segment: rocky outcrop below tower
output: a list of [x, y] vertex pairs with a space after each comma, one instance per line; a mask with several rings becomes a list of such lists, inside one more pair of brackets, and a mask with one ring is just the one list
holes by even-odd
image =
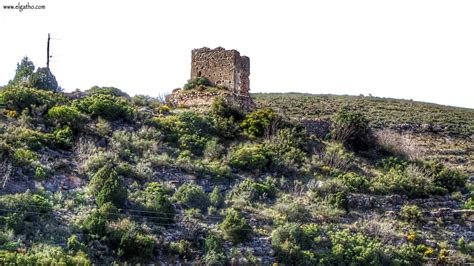
[[168, 96], [166, 100], [168, 105], [175, 107], [182, 107], [186, 108], [195, 107], [207, 107], [211, 106], [215, 98], [220, 97], [226, 102], [244, 111], [253, 111], [256, 107], [255, 103], [249, 95], [239, 95], [223, 89], [211, 88], [212, 89], [198, 90], [188, 90], [180, 89], [174, 90], [172, 94]]

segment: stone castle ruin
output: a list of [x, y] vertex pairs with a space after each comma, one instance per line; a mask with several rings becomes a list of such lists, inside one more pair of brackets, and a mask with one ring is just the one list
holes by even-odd
[[225, 50], [222, 46], [215, 49], [205, 48], [195, 49], [192, 51], [191, 78], [202, 77], [206, 77], [215, 86], [224, 86], [234, 93], [242, 95], [248, 95], [249, 91], [250, 59], [246, 56], [241, 56], [239, 52], [235, 50]]
[[221, 47], [213, 49], [206, 47], [192, 50], [191, 65], [191, 79], [202, 77], [206, 78], [210, 81], [212, 89], [187, 90], [181, 89], [174, 90], [172, 94], [167, 97], [168, 104], [179, 107], [201, 107], [210, 106], [216, 97], [221, 97], [228, 103], [240, 108], [245, 111], [250, 111], [255, 109], [255, 104], [249, 94], [250, 86], [250, 82], [249, 78], [250, 72], [250, 59], [246, 56], [241, 56], [239, 52], [235, 50], [226, 50]]

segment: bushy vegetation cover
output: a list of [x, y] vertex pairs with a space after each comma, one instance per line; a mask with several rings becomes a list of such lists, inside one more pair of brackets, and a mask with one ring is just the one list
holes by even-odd
[[248, 223], [246, 219], [236, 210], [232, 209], [228, 209], [224, 220], [219, 226], [223, 233], [224, 238], [234, 243], [238, 243], [243, 242], [247, 240], [251, 237], [252, 233], [252, 227]]
[[72, 105], [82, 112], [89, 115], [94, 118], [98, 117], [102, 117], [109, 120], [123, 119], [128, 120], [132, 119], [135, 111], [131, 106], [128, 101], [122, 98], [115, 96], [107, 94], [94, 94], [96, 95], [89, 96], [83, 99], [74, 101]]
[[[257, 97], [260, 103], [273, 107], [244, 112], [222, 98], [216, 98], [209, 108], [170, 108], [162, 99], [145, 96], [130, 96], [114, 87], [94, 87], [84, 93], [65, 94], [31, 82], [38, 69], [26, 58], [19, 64], [17, 72], [10, 84], [0, 90], [0, 103], [3, 107], [0, 121], [0, 264], [145, 264], [161, 261], [175, 263], [192, 262], [209, 265], [245, 264], [326, 265], [388, 265], [459, 264], [472, 262], [473, 239], [468, 226], [473, 205], [471, 172], [462, 167], [467, 161], [447, 162], [435, 156], [410, 156], [403, 145], [390, 151], [372, 135], [374, 128], [394, 121], [370, 108], [400, 108], [399, 102], [365, 97], [349, 100], [336, 97], [297, 98], [292, 94], [270, 103], [261, 94]], [[452, 119], [440, 118], [444, 108], [405, 102], [407, 110], [416, 110], [416, 114], [394, 109], [390, 113], [402, 123], [428, 120], [419, 111], [428, 108], [433, 111], [432, 123], [442, 122], [451, 126], [449, 141], [469, 132], [470, 111], [454, 109]], [[287, 112], [307, 117], [318, 115], [329, 120], [331, 127], [316, 126], [324, 134], [314, 133], [301, 121], [289, 118]], [[193, 80], [189, 85], [197, 90], [210, 85], [202, 80]], [[462, 120], [465, 125], [453, 126]]]
[[20, 86], [13, 87], [9, 87], [5, 88], [0, 91], [0, 103], [5, 105], [6, 108], [15, 111], [19, 114], [26, 110], [32, 115], [35, 108], [43, 108], [38, 115], [41, 115], [49, 109], [59, 104], [67, 103], [68, 99], [64, 95], [48, 91]]
[[210, 85], [210, 81], [207, 78], [203, 77], [197, 77], [192, 79], [191, 79], [182, 87], [186, 90], [196, 89], [197, 88], [202, 86], [203, 87], [208, 86]]

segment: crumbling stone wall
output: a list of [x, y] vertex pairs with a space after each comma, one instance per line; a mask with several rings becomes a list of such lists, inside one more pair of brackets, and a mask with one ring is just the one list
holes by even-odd
[[221, 47], [215, 49], [205, 48], [195, 49], [192, 52], [191, 78], [202, 77], [206, 77], [215, 86], [225, 86], [233, 93], [241, 95], [249, 95], [250, 85], [249, 77], [250, 73], [250, 59], [245, 56], [241, 56], [239, 52], [235, 50], [226, 50]]

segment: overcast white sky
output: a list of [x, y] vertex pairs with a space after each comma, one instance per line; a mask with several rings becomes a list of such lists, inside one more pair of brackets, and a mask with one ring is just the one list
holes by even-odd
[[[433, 0], [316, 1], [241, 0], [237, 1], [215, 0], [132, 1], [108, 0], [97, 1], [31, 0], [0, 0], [0, 85], [4, 85], [13, 77], [17, 62], [25, 55], [29, 56], [37, 66], [45, 66], [47, 33], [61, 40], [53, 40], [51, 46], [53, 56], [51, 68], [61, 86], [68, 91], [89, 88], [94, 85], [119, 87], [130, 94], [144, 94], [155, 96], [183, 85], [190, 76], [191, 49], [206, 46], [212, 48], [221, 46], [227, 49], [235, 49], [251, 58], [251, 92], [283, 92], [292, 91], [318, 93], [364, 95], [410, 99], [474, 108], [474, 0], [443, 1]], [[17, 5], [18, 1], [32, 5], [46, 5], [46, 10], [4, 10], [2, 5]]]

